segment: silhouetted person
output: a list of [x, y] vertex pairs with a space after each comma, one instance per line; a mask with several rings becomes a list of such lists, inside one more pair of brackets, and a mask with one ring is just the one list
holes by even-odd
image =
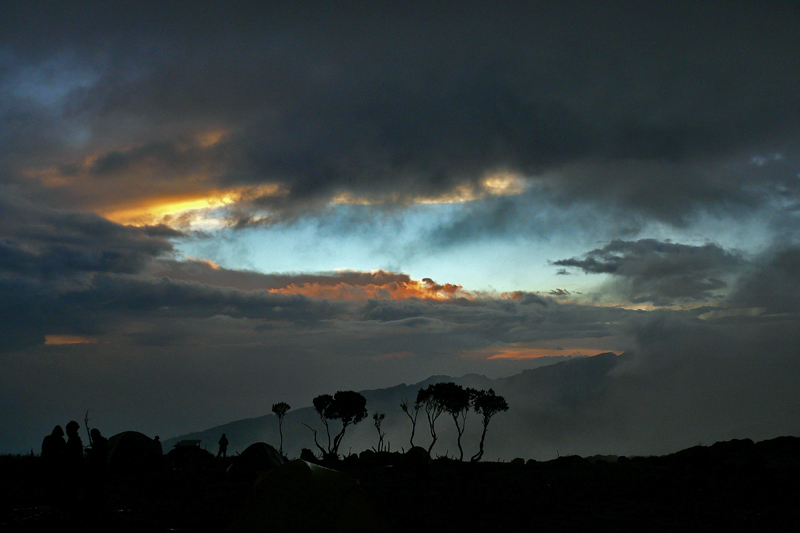
[[64, 479], [64, 464], [66, 449], [66, 442], [64, 438], [64, 431], [60, 425], [56, 425], [50, 434], [43, 439], [41, 456], [42, 460], [43, 475], [48, 499], [55, 503], [59, 501], [63, 492], [61, 485]]
[[160, 441], [160, 438], [157, 434], [154, 438], [154, 446], [157, 451], [159, 455], [163, 455], [163, 450], [162, 445]]
[[66, 442], [64, 438], [64, 431], [60, 425], [56, 425], [50, 434], [43, 439], [41, 456], [45, 475], [49, 480], [54, 480], [62, 477], [63, 473], [63, 464], [66, 451]]
[[219, 450], [217, 456], [218, 457], [222, 456], [221, 457], [225, 458], [227, 453], [228, 440], [227, 439], [225, 433], [223, 433], [219, 441], [218, 442], [219, 446]]
[[102, 436], [100, 431], [96, 428], [93, 428], [90, 433], [92, 443], [87, 457], [93, 462], [104, 463], [107, 457], [108, 451], [108, 440]]
[[80, 426], [76, 421], [70, 421], [66, 427], [67, 440], [65, 452], [67, 466], [81, 465], [83, 458], [83, 446], [82, 441], [78, 433]]
[[102, 436], [100, 431], [96, 428], [95, 428], [90, 431], [91, 439], [91, 444], [87, 451], [87, 460], [90, 470], [93, 474], [104, 471], [107, 459], [109, 449], [108, 440]]
[[88, 492], [91, 498], [98, 501], [103, 499], [104, 493], [106, 466], [109, 448], [108, 440], [102, 436], [99, 430], [95, 428], [90, 431], [91, 440], [91, 444], [87, 451], [88, 477]]
[[64, 458], [64, 475], [65, 485], [64, 502], [70, 504], [74, 504], [83, 491], [85, 481], [83, 467], [83, 445], [80, 437], [78, 433], [80, 426], [76, 421], [71, 421], [66, 425], [67, 440]]

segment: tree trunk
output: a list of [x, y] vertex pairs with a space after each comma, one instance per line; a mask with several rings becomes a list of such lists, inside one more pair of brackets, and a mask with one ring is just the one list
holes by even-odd
[[485, 437], [487, 430], [488, 424], [485, 423], [483, 426], [483, 429], [479, 445], [479, 452], [471, 458], [471, 462], [477, 462], [481, 459], [484, 452], [484, 445]]
[[460, 454], [459, 461], [463, 461], [463, 450], [461, 444], [461, 438], [463, 434], [465, 425], [465, 423], [463, 428], [458, 421], [457, 415], [453, 415], [453, 417], [457, 431], [458, 436], [457, 439], [457, 443]]

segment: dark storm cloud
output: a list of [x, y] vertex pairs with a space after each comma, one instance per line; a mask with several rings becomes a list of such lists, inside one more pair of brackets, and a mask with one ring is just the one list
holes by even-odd
[[456, 212], [453, 216], [430, 229], [424, 241], [434, 249], [459, 245], [474, 241], [489, 242], [493, 240], [506, 238], [536, 242], [556, 242], [569, 239], [573, 241], [578, 237], [588, 242], [594, 242], [605, 237], [609, 233], [619, 236], [635, 236], [647, 220], [638, 213], [623, 210], [609, 204], [600, 209], [591, 200], [575, 196], [571, 199], [564, 198], [551, 186], [533, 186], [519, 195], [488, 198], [478, 202], [471, 202]]
[[566, 338], [571, 339], [611, 337], [618, 332], [618, 324], [629, 315], [630, 311], [614, 308], [597, 308], [564, 303], [560, 304], [552, 299], [533, 294], [521, 294], [513, 299], [492, 299], [469, 301], [450, 301], [440, 302], [411, 299], [397, 301], [371, 300], [361, 308], [362, 318], [386, 324], [409, 324], [409, 320], [421, 317], [435, 320], [441, 325], [446, 325], [453, 338], [471, 339], [470, 344], [481, 346], [494, 342], [532, 342]]
[[789, 247], [766, 251], [753, 268], [740, 279], [731, 296], [730, 300], [732, 304], [751, 307], [762, 307], [770, 313], [792, 313], [791, 317], [800, 311], [800, 249], [796, 246]]
[[217, 286], [225, 286], [245, 291], [277, 289], [308, 284], [327, 286], [346, 284], [355, 286], [372, 285], [384, 285], [394, 283], [408, 283], [412, 281], [410, 275], [383, 271], [364, 272], [358, 271], [342, 271], [323, 273], [266, 274], [252, 271], [225, 269], [204, 261], [190, 260], [181, 261], [171, 260], [161, 260], [151, 264], [149, 272], [154, 276], [159, 277], [165, 276], [177, 280], [190, 281]]
[[90, 312], [78, 312], [63, 300], [63, 295], [75, 290], [82, 290], [91, 285], [92, 277], [98, 274], [135, 274], [155, 258], [172, 252], [172, 244], [163, 237], [179, 237], [178, 233], [171, 229], [160, 227], [136, 228], [117, 225], [95, 214], [52, 209], [33, 205], [10, 188], [0, 188], [0, 310], [1, 350], [42, 343], [46, 334], [62, 333], [65, 328], [74, 334], [95, 330], [93, 322], [102, 318], [102, 311], [96, 308], [97, 318]]
[[0, 196], [0, 276], [15, 275], [37, 279], [68, 277], [80, 273], [110, 272], [121, 273], [136, 273], [155, 257], [172, 252], [172, 244], [163, 237], [180, 237], [179, 233], [164, 227], [137, 228], [115, 224], [95, 214], [58, 210], [36, 206], [9, 189], [1, 188]]
[[195, 151], [178, 150], [172, 144], [161, 142], [154, 142], [149, 144], [126, 151], [112, 151], [105, 154], [94, 162], [90, 170], [94, 174], [100, 176], [118, 175], [139, 164], [155, 161], [169, 168], [187, 168], [195, 164], [202, 154]]
[[[748, 372], [758, 372], [762, 379], [783, 382], [783, 376], [769, 374], [773, 370], [766, 370], [776, 363], [796, 365], [796, 352], [795, 347], [800, 340], [800, 333], [796, 326], [797, 317], [778, 314], [764, 314], [760, 315], [738, 314], [704, 319], [704, 310], [686, 311], [659, 310], [654, 312], [632, 314], [620, 323], [620, 334], [629, 339], [629, 350], [634, 357], [620, 369], [620, 375], [629, 372], [653, 375], [670, 368], [682, 368], [690, 373], [682, 377], [693, 380], [692, 371], [700, 368], [709, 360], [721, 361], [737, 374], [732, 381], [729, 376], [707, 376], [708, 383], [702, 387], [714, 391], [716, 382], [725, 387], [735, 387], [748, 381]], [[768, 384], [764, 390], [769, 390]]]
[[701, 301], [713, 298], [715, 290], [727, 287], [727, 282], [722, 279], [744, 265], [745, 261], [738, 252], [727, 251], [715, 244], [696, 246], [660, 241], [653, 239], [643, 239], [638, 241], [627, 241], [615, 240], [605, 246], [586, 253], [584, 257], [553, 261], [554, 265], [581, 269], [588, 274], [609, 274], [620, 280], [624, 284], [618, 288], [633, 302], [652, 302], [657, 305], [667, 305], [680, 300]]
[[[167, 163], [176, 161], [174, 152], [154, 150], [144, 131], [162, 141], [203, 128], [224, 127], [231, 131], [215, 156], [224, 164], [213, 174], [220, 184], [237, 185], [279, 181], [289, 186], [288, 202], [270, 207], [279, 211], [315, 199], [325, 200], [343, 192], [408, 203], [416, 196], [443, 194], [464, 183], [478, 186], [485, 174], [501, 169], [538, 176], [562, 197], [602, 201], [678, 223], [697, 208], [748, 205], [753, 201], [739, 183], [705, 172], [700, 163], [797, 133], [800, 116], [800, 45], [794, 35], [800, 15], [793, 3], [738, 3], [736, 7], [694, 2], [571, 4], [538, 3], [421, 5], [382, 3], [347, 10], [348, 5], [231, 7], [185, 10], [58, 9], [44, 21], [15, 6], [4, 27], [9, 58], [6, 69], [17, 79], [25, 76], [25, 68], [71, 52], [74, 62], [91, 65], [99, 79], [68, 91], [69, 115], [108, 135], [95, 169], [111, 175], [145, 151]], [[117, 137], [128, 153], [106, 141]], [[244, 212], [241, 225], [253, 223]]]
[[0, 353], [39, 344], [43, 344], [45, 340], [45, 330], [43, 325], [46, 320], [44, 311], [49, 308], [50, 301], [40, 288], [31, 282], [17, 279], [10, 279], [0, 278]]
[[[148, 337], [150, 344], [158, 338], [169, 339], [171, 343], [180, 338], [190, 339], [201, 332], [208, 333], [202, 321], [218, 316], [226, 316], [238, 319], [273, 320], [289, 323], [301, 328], [314, 326], [324, 319], [348, 317], [347, 305], [325, 300], [317, 300], [299, 296], [272, 294], [265, 291], [247, 292], [194, 283], [140, 276], [96, 273], [81, 280], [81, 284], [64, 288], [59, 284], [36, 284], [10, 280], [0, 280], [0, 290], [4, 296], [1, 308], [5, 335], [0, 349], [7, 350], [43, 343], [45, 335], [102, 335], [118, 332], [131, 322], [142, 322], [137, 328], [147, 327], [147, 331], [130, 335], [135, 342]], [[188, 331], [182, 336], [168, 333], [174, 329], [176, 322], [199, 320], [195, 334]], [[163, 329], [165, 333], [156, 335], [146, 332]]]

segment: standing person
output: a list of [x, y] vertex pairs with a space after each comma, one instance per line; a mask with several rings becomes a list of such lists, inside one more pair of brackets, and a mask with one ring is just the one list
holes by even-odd
[[224, 458], [227, 456], [227, 451], [228, 441], [226, 437], [225, 433], [223, 433], [219, 441], [218, 440], [219, 448], [217, 456], [219, 458], [220, 456]]
[[64, 477], [64, 465], [66, 446], [66, 442], [64, 438], [64, 431], [60, 425], [56, 425], [50, 434], [43, 439], [41, 453], [43, 473], [48, 500], [52, 503], [56, 503], [60, 500], [62, 493], [61, 487]]
[[91, 437], [91, 445], [87, 453], [87, 459], [89, 468], [93, 475], [102, 478], [102, 474], [105, 470], [109, 448], [108, 441], [97, 428], [93, 428], [90, 433]]
[[65, 449], [64, 460], [64, 466], [66, 479], [68, 483], [76, 483], [80, 484], [82, 482], [83, 458], [83, 446], [82, 441], [78, 433], [80, 426], [77, 422], [73, 420], [68, 423], [66, 427], [67, 440]]
[[83, 459], [83, 448], [82, 441], [78, 433], [80, 426], [77, 422], [73, 420], [68, 423], [66, 427], [66, 433], [68, 438], [65, 451], [66, 455], [66, 460], [68, 465], [80, 465]]
[[80, 426], [77, 422], [73, 420], [66, 425], [67, 440], [64, 457], [64, 487], [63, 502], [69, 505], [75, 505], [82, 495], [85, 484], [83, 465], [83, 446], [82, 441], [78, 433]]
[[56, 425], [50, 434], [45, 437], [42, 443], [42, 449], [41, 456], [47, 468], [54, 468], [62, 459], [66, 449], [66, 442], [64, 439], [64, 431], [60, 425]]
[[100, 432], [96, 427], [90, 431], [91, 443], [87, 451], [87, 464], [88, 468], [87, 493], [90, 499], [96, 503], [103, 501], [104, 497], [105, 478], [106, 466], [109, 448], [108, 441]]

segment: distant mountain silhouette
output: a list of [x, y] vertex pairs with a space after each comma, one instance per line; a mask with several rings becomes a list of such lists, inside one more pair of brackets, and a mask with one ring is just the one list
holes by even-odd
[[[418, 391], [432, 383], [452, 381], [463, 386], [479, 389], [492, 389], [509, 399], [510, 411], [496, 416], [491, 423], [487, 439], [487, 458], [498, 451], [497, 443], [493, 446], [493, 433], [508, 433], [509, 413], [518, 419], [521, 412], [530, 415], [531, 406], [574, 403], [602, 387], [607, 373], [617, 362], [618, 356], [611, 352], [592, 357], [566, 359], [557, 363], [527, 370], [511, 377], [492, 379], [476, 374], [456, 377], [437, 375], [411, 385], [401, 384], [390, 388], [360, 391], [366, 399], [369, 412], [381, 411], [387, 415], [383, 427], [392, 450], [409, 449], [411, 423], [399, 406], [406, 399], [412, 404]], [[271, 413], [264, 416], [236, 421], [201, 431], [178, 436], [164, 441], [165, 450], [170, 450], [179, 440], [199, 440], [211, 451], [215, 451], [219, 437], [225, 432], [230, 443], [229, 454], [240, 452], [254, 442], [266, 442], [277, 446], [279, 437], [277, 418]], [[284, 449], [289, 457], [298, 457], [302, 447], [316, 451], [312, 434], [302, 423], [308, 424], [319, 429], [318, 439], [325, 438], [319, 418], [311, 406], [290, 410], [284, 421]], [[355, 427], [348, 428], [342, 447], [343, 452], [359, 452], [377, 445], [377, 434], [370, 417]], [[439, 441], [433, 451], [435, 455], [454, 451], [455, 443], [451, 441], [453, 421], [445, 412], [438, 420], [436, 426]], [[477, 415], [471, 412], [464, 441], [468, 450], [476, 447], [480, 423]], [[430, 443], [429, 429], [423, 412], [419, 415], [414, 444], [426, 446]], [[320, 393], [332, 393], [336, 391], [322, 391]]]
[[[473, 374], [459, 377], [433, 376], [415, 384], [401, 384], [390, 388], [360, 391], [366, 397], [369, 414], [379, 411], [387, 414], [381, 429], [392, 452], [410, 449], [411, 423], [398, 405], [406, 399], [412, 404], [418, 391], [431, 383], [449, 381], [480, 389], [492, 389], [507, 399], [510, 409], [493, 417], [486, 438], [484, 461], [523, 459], [547, 460], [566, 455], [592, 456], [599, 455], [637, 456], [664, 455], [700, 444], [739, 439], [763, 440], [796, 433], [796, 422], [800, 409], [792, 400], [797, 394], [791, 377], [800, 373], [800, 368], [782, 368], [780, 373], [767, 364], [746, 366], [744, 377], [741, 362], [699, 355], [679, 358], [655, 371], [633, 354], [604, 353], [593, 357], [575, 358], [523, 371], [513, 376], [495, 379]], [[214, 453], [219, 436], [225, 432], [230, 442], [228, 453], [234, 455], [256, 441], [279, 446], [278, 421], [272, 413], [165, 440], [165, 451], [182, 439], [198, 439]], [[303, 447], [316, 451], [312, 433], [302, 423], [318, 428], [318, 438], [325, 439], [324, 431], [309, 397], [307, 407], [289, 410], [283, 422], [284, 450], [289, 458], [298, 457]], [[340, 449], [341, 454], [357, 453], [376, 446], [378, 438], [370, 416], [357, 426], [348, 428]], [[445, 412], [436, 423], [438, 440], [431, 454], [454, 456], [457, 452], [453, 421]], [[477, 451], [481, 425], [477, 414], [470, 413], [462, 442], [467, 458]], [[424, 413], [419, 414], [414, 444], [427, 447], [431, 440]]]

